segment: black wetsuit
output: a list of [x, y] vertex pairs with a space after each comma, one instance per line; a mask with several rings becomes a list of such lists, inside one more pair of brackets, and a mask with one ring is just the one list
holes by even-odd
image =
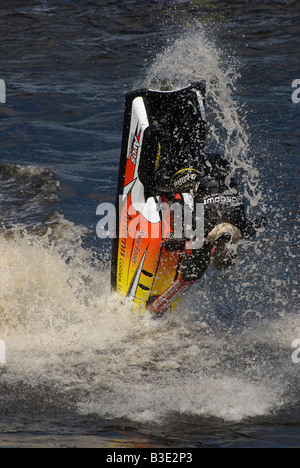
[[[198, 179], [197, 191], [194, 199], [196, 203], [204, 203], [204, 234], [205, 238], [217, 226], [223, 223], [228, 223], [236, 227], [244, 238], [249, 238], [256, 232], [254, 224], [248, 221], [245, 212], [245, 208], [243, 200], [239, 193], [237, 185], [232, 175], [232, 171], [229, 162], [224, 158], [219, 155], [204, 152], [198, 160], [197, 166], [201, 174]], [[185, 257], [182, 267], [182, 278], [186, 281], [192, 281], [202, 277], [211, 261], [211, 254], [212, 246], [210, 242], [205, 242], [202, 248], [192, 251], [191, 254]], [[218, 269], [227, 269], [232, 263], [234, 256], [226, 256]], [[222, 248], [222, 241], [220, 240], [219, 248]]]
[[[182, 171], [197, 170], [197, 176], [195, 180], [184, 184], [182, 189], [171, 184], [167, 185], [159, 184], [161, 192], [167, 194], [171, 200], [173, 195], [177, 190], [182, 193], [192, 191], [196, 188], [194, 196], [194, 202], [204, 204], [204, 233], [205, 239], [216, 226], [222, 223], [228, 223], [239, 229], [242, 237], [249, 238], [256, 232], [255, 224], [248, 221], [246, 217], [244, 203], [239, 193], [237, 185], [233, 177], [229, 162], [224, 158], [219, 155], [201, 152], [197, 160], [188, 161], [188, 167], [179, 169], [179, 175]], [[185, 257], [182, 267], [182, 278], [186, 281], [192, 281], [201, 278], [210, 263], [212, 245], [206, 241], [202, 248], [193, 250], [189, 255]], [[172, 180], [172, 175], [173, 170], [166, 163], [163, 173], [163, 180]], [[233, 257], [226, 257], [219, 269], [227, 269], [232, 263]], [[168, 244], [172, 250], [172, 239]], [[182, 178], [185, 183], [187, 177], [184, 175]], [[176, 248], [180, 248], [180, 243], [178, 243]]]
[[[222, 156], [204, 152], [207, 127], [204, 109], [205, 84], [201, 82], [177, 93], [159, 93], [145, 92], [145, 97], [152, 112], [152, 122], [145, 132], [143, 144], [143, 153], [139, 169], [139, 178], [144, 185], [146, 198], [164, 194], [172, 202], [173, 194], [193, 192], [195, 203], [204, 203], [204, 223], [205, 237], [218, 225], [222, 223], [229, 223], [238, 228], [243, 237], [251, 237], [257, 230], [255, 224], [247, 221], [243, 202], [238, 192], [237, 186], [232, 176], [232, 172], [229, 162]], [[210, 262], [211, 244], [206, 242], [201, 249], [195, 250], [185, 258], [182, 268], [182, 275], [184, 280], [188, 281], [200, 278], [203, 274]], [[169, 242], [169, 249], [179, 250], [184, 242]], [[197, 90], [201, 93], [202, 99], [196, 94]]]

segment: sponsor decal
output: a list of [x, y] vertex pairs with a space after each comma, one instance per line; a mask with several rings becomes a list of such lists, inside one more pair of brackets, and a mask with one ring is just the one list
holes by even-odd
[[141, 133], [141, 128], [138, 132], [138, 129], [137, 129], [134, 137], [131, 151], [129, 155], [129, 158], [134, 165], [136, 165], [138, 155], [141, 144], [140, 145]]
[[176, 189], [182, 188], [183, 187], [191, 182], [194, 182], [199, 174], [201, 175], [201, 172], [193, 169], [183, 169], [175, 174], [172, 179], [171, 181]]
[[133, 253], [132, 259], [132, 263], [135, 265], [136, 265], [138, 258], [139, 255], [142, 250], [141, 249], [141, 244], [144, 237], [148, 237], [148, 235], [145, 236], [145, 233], [142, 231], [140, 231], [137, 240], [135, 244], [135, 249]]
[[213, 204], [223, 203], [236, 204], [240, 204], [243, 202], [241, 196], [228, 195], [224, 194], [226, 195], [216, 195], [205, 199], [204, 201], [204, 205]]

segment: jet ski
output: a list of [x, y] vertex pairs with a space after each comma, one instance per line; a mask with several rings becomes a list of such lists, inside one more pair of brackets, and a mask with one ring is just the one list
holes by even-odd
[[116, 235], [112, 246], [111, 277], [112, 290], [130, 299], [134, 310], [144, 311], [148, 308], [153, 314], [161, 314], [176, 308], [181, 298], [204, 273], [210, 263], [218, 269], [229, 266], [235, 254], [231, 250], [242, 236], [252, 236], [254, 229], [245, 219], [244, 208], [235, 185], [229, 176], [229, 163], [222, 157], [205, 153], [207, 126], [205, 111], [206, 84], [203, 80], [178, 90], [159, 90], [143, 89], [131, 92], [126, 97], [122, 144], [116, 205]]

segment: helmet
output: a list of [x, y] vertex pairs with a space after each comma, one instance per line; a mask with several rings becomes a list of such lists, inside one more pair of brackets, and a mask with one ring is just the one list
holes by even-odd
[[185, 168], [176, 172], [174, 176], [171, 179], [171, 185], [174, 191], [182, 192], [187, 190], [194, 189], [199, 183], [202, 178], [202, 174], [199, 170], [191, 168]]

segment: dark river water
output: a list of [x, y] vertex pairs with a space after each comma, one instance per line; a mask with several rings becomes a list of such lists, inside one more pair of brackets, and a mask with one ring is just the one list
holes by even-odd
[[[296, 341], [300, 339], [298, 272], [299, 238], [299, 129], [300, 95], [291, 83], [300, 78], [299, 59], [300, 3], [292, 0], [219, 1], [215, 0], [160, 1], [114, 0], [0, 0], [0, 79], [6, 83], [6, 103], [0, 104], [0, 348], [3, 363], [0, 367], [0, 447], [300, 447], [300, 351]], [[178, 311], [157, 320], [131, 313], [128, 303], [110, 292], [110, 243], [96, 238], [97, 204], [114, 201], [117, 182], [125, 93], [142, 86], [156, 87], [159, 81], [168, 79], [176, 87], [204, 78], [207, 82], [208, 148], [227, 153], [234, 167], [250, 217], [264, 215], [269, 225], [252, 240], [240, 242], [238, 261], [226, 272], [211, 271], [189, 292]]]

